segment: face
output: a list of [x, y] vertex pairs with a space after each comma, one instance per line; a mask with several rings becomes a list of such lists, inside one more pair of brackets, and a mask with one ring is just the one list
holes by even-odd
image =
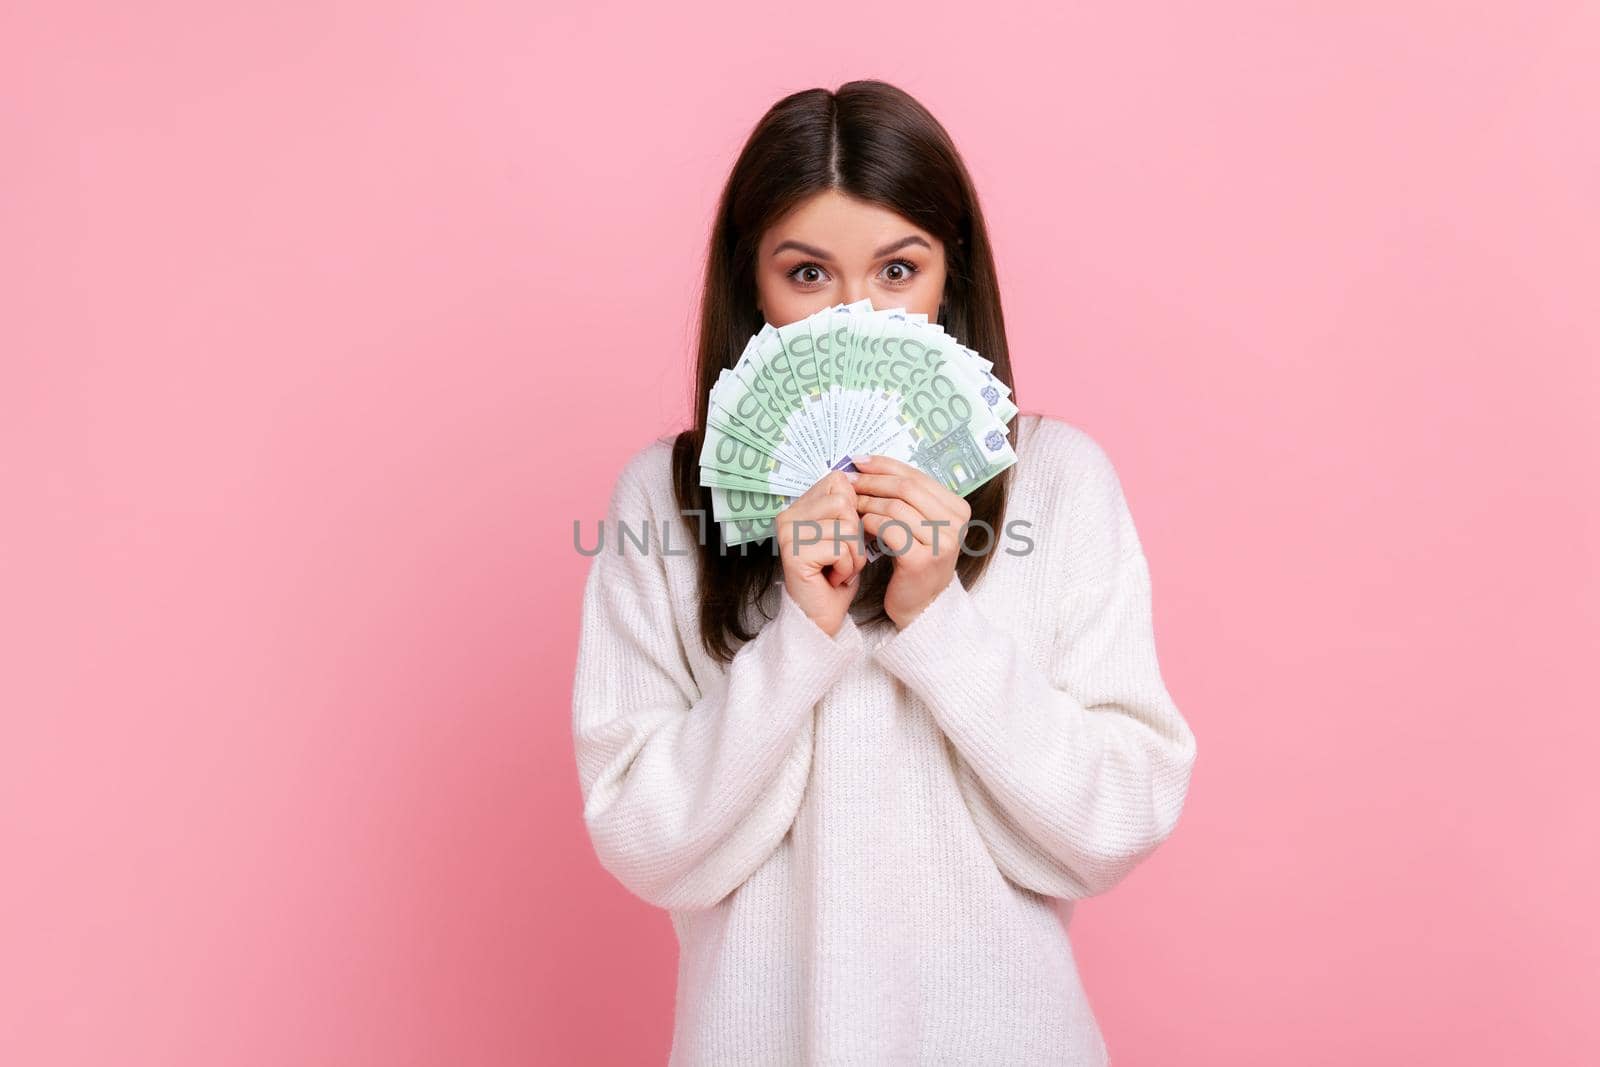
[[829, 189], [807, 199], [769, 228], [760, 242], [755, 270], [759, 310], [771, 325], [780, 327], [835, 304], [870, 299], [874, 309], [901, 307], [935, 321], [945, 286], [945, 259], [943, 243], [893, 211]]

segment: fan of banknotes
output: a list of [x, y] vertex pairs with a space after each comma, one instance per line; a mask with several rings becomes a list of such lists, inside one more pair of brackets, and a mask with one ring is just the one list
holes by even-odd
[[[767, 324], [751, 338], [733, 369], [724, 369], [710, 392], [705, 440], [699, 459], [701, 485], [711, 487], [714, 517], [728, 546], [772, 536], [775, 516], [831, 470], [855, 470], [850, 455], [889, 455], [924, 471], [963, 497], [1017, 461], [1006, 428], [1018, 409], [1009, 399], [1010, 388], [991, 373], [992, 362], [957, 341], [924, 315], [896, 309], [873, 309], [870, 299], [826, 308], [780, 328]], [[882, 553], [868, 539], [867, 555], [874, 560]]]

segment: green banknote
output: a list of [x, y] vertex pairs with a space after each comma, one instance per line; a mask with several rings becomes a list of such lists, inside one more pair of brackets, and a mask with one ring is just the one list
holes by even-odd
[[[992, 363], [923, 317], [900, 308], [876, 309], [864, 300], [831, 306], [784, 326], [766, 325], [750, 338], [735, 365], [723, 371], [707, 396], [706, 432], [699, 458], [700, 484], [709, 488], [723, 543], [732, 546], [772, 537], [775, 518], [821, 478], [834, 470], [855, 470], [848, 457], [867, 453], [891, 456], [921, 469], [957, 494], [965, 496], [1017, 461], [1006, 428], [1017, 412], [1009, 386], [992, 374]], [[880, 554], [869, 544], [870, 559]]]

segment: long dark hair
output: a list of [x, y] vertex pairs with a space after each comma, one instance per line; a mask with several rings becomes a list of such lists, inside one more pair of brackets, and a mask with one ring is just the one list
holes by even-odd
[[[701, 639], [711, 657], [727, 662], [735, 652], [730, 640], [747, 641], [755, 635], [744, 624], [744, 608], [767, 590], [782, 567], [773, 539], [727, 548], [722, 543], [720, 525], [714, 521], [710, 490], [697, 484], [709, 394], [722, 369], [734, 367], [749, 338], [765, 324], [756, 302], [755, 255], [765, 229], [802, 201], [829, 188], [891, 209], [944, 242], [947, 283], [938, 320], [945, 331], [992, 362], [992, 373], [1014, 390], [993, 255], [973, 183], [948, 133], [924, 107], [904, 91], [879, 80], [855, 80], [831, 92], [817, 87], [779, 99], [749, 134], [722, 192], [710, 241], [701, 307], [693, 427], [676, 435], [673, 457], [674, 491], [681, 511], [702, 513], [705, 536], [698, 540]], [[987, 481], [967, 497], [975, 527], [956, 566], [961, 581], [970, 589], [988, 565], [988, 532], [1001, 529], [1014, 466]], [[865, 625], [885, 618], [883, 595], [892, 572], [893, 556], [887, 553], [864, 568], [851, 612]], [[1008, 429], [1013, 449], [1019, 416]]]

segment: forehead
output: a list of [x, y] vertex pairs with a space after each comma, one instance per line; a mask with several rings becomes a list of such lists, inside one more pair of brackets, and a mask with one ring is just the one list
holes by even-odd
[[921, 236], [937, 249], [938, 243], [931, 235], [898, 213], [879, 204], [864, 201], [830, 189], [814, 195], [798, 205], [768, 228], [761, 241], [763, 249], [769, 249], [784, 240], [793, 239], [817, 246], [836, 254], [864, 253], [885, 241], [913, 234]]

